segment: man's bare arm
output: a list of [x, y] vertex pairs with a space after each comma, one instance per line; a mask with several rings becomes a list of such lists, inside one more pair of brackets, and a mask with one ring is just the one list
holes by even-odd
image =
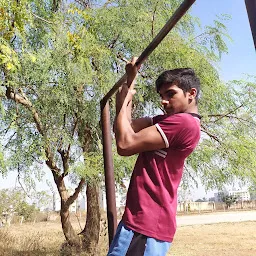
[[120, 87], [116, 95], [116, 109], [115, 130], [115, 134], [117, 149], [119, 154], [122, 155], [127, 156], [142, 152], [160, 149], [166, 147], [164, 140], [161, 135], [158, 131], [156, 127], [152, 125], [152, 120], [149, 118], [143, 118], [131, 120], [131, 107], [133, 95], [135, 94], [135, 90], [133, 89], [135, 77], [137, 72], [137, 68], [135, 64], [135, 58], [126, 67], [127, 77], [128, 75], [127, 83]]
[[136, 133], [127, 127], [123, 127], [123, 129], [118, 131], [118, 136], [116, 136], [116, 138], [117, 150], [119, 154], [124, 156], [128, 156], [147, 151], [151, 151], [165, 148], [166, 146], [164, 140], [159, 132], [156, 127], [157, 126], [150, 126], [150, 127], [143, 129], [140, 131]]
[[[135, 133], [136, 133], [152, 125], [153, 123], [152, 118], [148, 117], [141, 117], [143, 118], [134, 119], [130, 121], [131, 126]], [[115, 119], [113, 128], [114, 134], [116, 131], [116, 121]]]
[[134, 119], [131, 121], [131, 125], [135, 133], [136, 133], [152, 125], [153, 123], [152, 118], [148, 117], [144, 117], [142, 118]]
[[133, 96], [134, 91], [127, 88], [127, 86], [123, 86], [117, 94], [116, 102], [118, 111], [116, 117], [116, 142], [118, 153], [121, 155], [127, 156], [146, 151], [161, 149], [166, 147], [164, 140], [159, 132], [155, 126], [150, 126], [146, 128], [142, 128], [142, 124], [145, 125], [149, 120], [144, 118], [144, 121], [136, 122], [140, 123], [139, 127], [143, 129], [139, 130], [141, 131], [135, 132], [127, 115], [127, 107]]

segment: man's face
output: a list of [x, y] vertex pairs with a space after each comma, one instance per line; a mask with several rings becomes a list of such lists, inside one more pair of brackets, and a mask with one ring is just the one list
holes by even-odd
[[188, 110], [189, 104], [191, 101], [191, 96], [189, 92], [187, 92], [184, 94], [183, 90], [173, 83], [174, 84], [165, 84], [160, 88], [159, 92], [161, 99], [161, 104], [163, 105], [164, 109], [167, 114], [171, 114], [187, 112]]

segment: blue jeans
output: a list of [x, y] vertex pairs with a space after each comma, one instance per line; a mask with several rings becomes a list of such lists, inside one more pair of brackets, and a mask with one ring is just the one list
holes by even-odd
[[[117, 230], [115, 236], [110, 246], [107, 256], [125, 256], [128, 250], [132, 240], [134, 236], [134, 231], [133, 231], [125, 226], [122, 221], [118, 224]], [[145, 248], [144, 253], [140, 255], [143, 256], [165, 256], [167, 253], [169, 249], [171, 244], [170, 242], [166, 242], [155, 239], [154, 238], [146, 237], [145, 242]]]

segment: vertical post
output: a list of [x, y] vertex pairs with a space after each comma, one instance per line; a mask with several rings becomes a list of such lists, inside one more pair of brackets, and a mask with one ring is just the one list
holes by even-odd
[[256, 48], [256, 0], [245, 0], [245, 3], [249, 20], [250, 25], [253, 39], [254, 40], [255, 50]]
[[101, 123], [102, 127], [103, 149], [104, 160], [105, 178], [106, 197], [107, 205], [107, 214], [108, 224], [109, 246], [113, 239], [114, 235], [116, 231], [117, 223], [116, 203], [115, 194], [115, 190], [114, 173], [112, 153], [112, 147], [111, 128], [110, 117], [109, 104], [108, 100], [106, 101], [101, 101]]

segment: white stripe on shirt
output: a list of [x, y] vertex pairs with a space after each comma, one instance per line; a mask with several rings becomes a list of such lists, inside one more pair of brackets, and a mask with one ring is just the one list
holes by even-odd
[[166, 148], [169, 148], [169, 143], [167, 138], [165, 134], [159, 125], [160, 124], [155, 124], [155, 125], [162, 137], [165, 143]]
[[161, 158], [166, 158], [167, 154], [167, 151], [166, 154], [164, 154], [159, 150], [154, 152], [156, 153], [154, 154], [158, 154], [156, 155], [163, 157]]

